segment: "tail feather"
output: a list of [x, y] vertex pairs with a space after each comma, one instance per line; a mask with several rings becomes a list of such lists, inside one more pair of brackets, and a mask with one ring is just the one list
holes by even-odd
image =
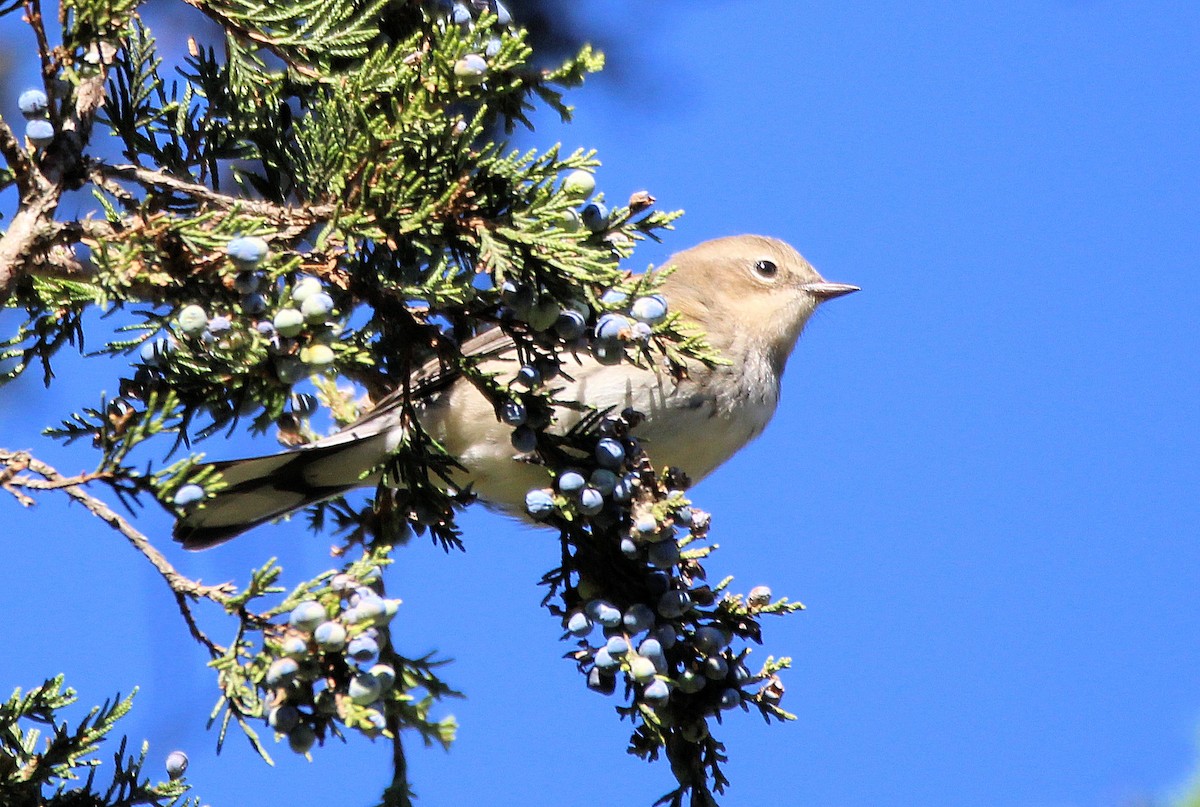
[[248, 530], [301, 508], [344, 493], [365, 483], [361, 476], [375, 463], [346, 462], [347, 446], [313, 444], [305, 449], [277, 454], [209, 464], [220, 473], [227, 486], [205, 502], [202, 507], [178, 520], [172, 536], [188, 550], [202, 550], [226, 542]]

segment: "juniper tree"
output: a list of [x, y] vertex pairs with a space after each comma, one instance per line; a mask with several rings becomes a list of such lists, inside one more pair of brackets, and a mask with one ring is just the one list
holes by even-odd
[[[43, 82], [20, 95], [23, 121], [0, 121], [1, 186], [14, 190], [0, 239], [0, 296], [6, 311], [0, 366], [7, 381], [29, 372], [52, 384], [55, 357], [65, 346], [87, 351], [118, 393], [83, 403], [47, 430], [48, 437], [91, 446], [95, 469], [67, 477], [28, 452], [0, 448], [0, 486], [21, 506], [61, 495], [81, 504], [146, 557], [173, 592], [185, 631], [209, 653], [219, 702], [211, 717], [220, 744], [230, 731], [244, 733], [267, 760], [279, 741], [320, 764], [320, 746], [332, 738], [391, 741], [396, 765], [383, 802], [404, 805], [410, 796], [401, 741], [405, 733], [448, 747], [455, 734], [454, 721], [434, 717], [437, 703], [456, 694], [440, 661], [405, 655], [405, 636], [389, 627], [403, 592], [389, 591], [386, 567], [413, 534], [452, 550], [469, 543], [455, 522], [473, 494], [451, 483], [457, 463], [415, 420], [369, 496], [340, 495], [309, 508], [306, 527], [337, 539], [331, 568], [290, 575], [269, 559], [240, 586], [205, 586], [175, 569], [137, 522], [138, 505], [154, 502], [186, 517], [227, 483], [201, 461], [207, 438], [236, 432], [271, 433], [292, 447], [316, 438], [315, 415], [344, 426], [389, 393], [416, 407], [426, 375], [469, 378], [513, 430], [514, 451], [547, 468], [548, 487], [529, 492], [529, 511], [560, 534], [561, 561], [543, 576], [544, 601], [589, 688], [618, 698], [617, 714], [631, 723], [630, 751], [650, 761], [665, 756], [677, 783], [660, 804], [708, 804], [728, 784], [721, 770], [725, 749], [711, 730], [731, 708], [781, 720], [783, 657], [749, 668], [747, 644], [761, 641], [759, 618], [800, 608], [760, 587], [744, 596], [707, 581], [710, 518], [687, 498], [688, 479], [675, 468], [654, 468], [637, 447], [638, 412], [587, 411], [565, 435], [548, 429], [557, 414], [581, 405], [562, 398], [552, 382], [566, 350], [604, 351], [606, 361], [666, 362], [676, 371], [722, 360], [691, 323], [662, 309], [654, 293], [665, 271], [630, 272], [637, 243], [667, 231], [679, 213], [658, 210], [649, 192], [619, 204], [594, 191], [595, 153], [554, 147], [519, 151], [505, 142], [539, 105], [570, 119], [562, 93], [602, 67], [603, 57], [587, 46], [555, 68], [534, 68], [528, 35], [500, 3], [326, 0], [264, 5], [238, 0], [185, 0], [220, 36], [189, 39], [186, 55], [161, 52], [136, 0], [72, 0], [47, 19], [38, 1], [0, 5], [5, 15], [22, 15], [37, 45]], [[141, 756], [125, 758], [123, 742], [107, 791], [89, 777], [78, 793], [65, 785], [130, 706], [128, 697], [104, 706], [72, 733], [56, 713], [75, 696], [56, 678], [13, 698], [0, 709], [0, 786], [14, 803], [34, 803], [53, 786], [64, 788], [50, 803], [167, 804], [185, 798], [186, 782], [146, 783]], [[462, 344], [495, 327], [513, 339], [529, 373], [515, 385], [484, 372]], [[203, 604], [228, 615], [227, 636], [206, 634], [192, 611]], [[61, 215], [63, 194], [83, 190], [93, 203], [81, 216]], [[84, 325], [93, 310], [106, 313], [107, 330]], [[30, 722], [57, 726], [43, 746]]]

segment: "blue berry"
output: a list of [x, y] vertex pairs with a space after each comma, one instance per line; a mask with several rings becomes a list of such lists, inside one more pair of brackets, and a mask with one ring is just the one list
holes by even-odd
[[622, 636], [617, 635], [609, 638], [605, 648], [610, 656], [617, 658], [623, 657], [628, 653], [630, 649], [628, 641]]
[[305, 640], [297, 636], [287, 636], [281, 643], [280, 650], [284, 655], [297, 658], [301, 658], [308, 655], [308, 645]]
[[726, 710], [734, 708], [741, 704], [742, 695], [740, 691], [734, 688], [728, 688], [722, 694], [720, 698], [720, 708]]
[[139, 356], [143, 363], [149, 366], [158, 366], [163, 358], [171, 351], [171, 346], [168, 340], [162, 337], [143, 342], [139, 352]]
[[492, 58], [499, 54], [502, 47], [502, 40], [498, 37], [491, 37], [485, 44], [484, 55], [488, 58]]
[[603, 600], [592, 600], [585, 605], [584, 612], [594, 621], [605, 627], [612, 628], [618, 627], [622, 621], [622, 613], [610, 603]]
[[677, 509], [674, 515], [676, 522], [684, 526], [690, 526], [693, 522], [694, 515], [691, 507], [685, 506]]
[[597, 469], [590, 474], [589, 479], [589, 484], [596, 489], [605, 497], [612, 495], [618, 482], [618, 477], [612, 471], [605, 469]]
[[648, 536], [658, 532], [658, 523], [652, 515], [648, 514], [644, 514], [635, 518], [634, 525], [634, 530], [644, 536]]
[[658, 294], [636, 299], [630, 309], [630, 313], [634, 319], [651, 326], [659, 324], [667, 318], [668, 308], [665, 298]]
[[[309, 416], [315, 412], [318, 406], [318, 401], [316, 397], [307, 393], [294, 393], [289, 396], [289, 407], [292, 412], [298, 416], [303, 417]], [[349, 579], [347, 575], [338, 575], [334, 579], [335, 590], [340, 590], [335, 587], [340, 576]]]
[[299, 671], [299, 663], [294, 659], [289, 657], [273, 660], [265, 675], [264, 682], [270, 687], [275, 687], [283, 685], [290, 681]]
[[631, 325], [630, 320], [623, 315], [614, 313], [606, 313], [600, 317], [594, 331], [596, 337], [600, 340], [619, 340], [623, 334], [627, 333]]
[[306, 298], [301, 305], [301, 313], [307, 322], [322, 322], [331, 314], [334, 308], [333, 298], [328, 293], [320, 292]]
[[611, 671], [620, 667], [620, 662], [612, 657], [605, 646], [597, 650], [594, 655], [594, 664], [596, 669], [603, 671]]
[[609, 289], [604, 292], [599, 301], [604, 305], [609, 307], [613, 307], [621, 305], [627, 300], [628, 296], [625, 292], [615, 289]]
[[351, 640], [347, 648], [347, 655], [356, 661], [362, 663], [370, 661], [378, 655], [379, 649], [377, 642], [368, 636], [360, 635]]
[[43, 90], [35, 88], [30, 88], [21, 93], [18, 99], [18, 105], [21, 112], [26, 118], [34, 118], [45, 114], [48, 109], [48, 98], [46, 94]]
[[734, 679], [740, 687], [752, 682], [753, 675], [745, 664], [738, 664], [734, 671]]
[[375, 678], [383, 692], [390, 690], [394, 684], [396, 679], [396, 674], [394, 668], [386, 664], [376, 664], [370, 668], [369, 674]]
[[262, 336], [270, 338], [275, 336], [276, 332], [275, 325], [271, 322], [265, 321], [261, 321], [256, 324], [255, 329]]
[[657, 679], [650, 682], [643, 691], [643, 697], [647, 702], [658, 704], [666, 702], [669, 698], [670, 692], [669, 687], [666, 682], [660, 679]]
[[600, 202], [592, 202], [585, 206], [581, 212], [581, 218], [583, 223], [586, 228], [593, 232], [600, 232], [608, 228], [609, 220], [609, 212], [606, 206]]
[[667, 540], [649, 545], [647, 552], [647, 561], [657, 569], [670, 569], [680, 561], [680, 551], [678, 545], [672, 540]]
[[613, 488], [612, 495], [615, 501], [619, 503], [626, 504], [632, 500], [632, 496], [635, 486], [636, 478], [636, 474], [627, 474], [619, 479]]
[[590, 172], [583, 169], [578, 169], [573, 171], [565, 177], [562, 183], [563, 192], [570, 196], [580, 199], [586, 199], [592, 195], [596, 187], [595, 176]]
[[525, 501], [525, 506], [527, 513], [536, 519], [546, 518], [553, 513], [555, 509], [554, 499], [548, 490], [535, 489], [530, 491], [526, 494]]
[[205, 496], [205, 491], [201, 486], [189, 483], [182, 486], [175, 492], [173, 501], [176, 507], [187, 507], [204, 500]]
[[531, 453], [537, 449], [537, 436], [535, 431], [527, 425], [522, 425], [513, 430], [511, 437], [511, 443], [516, 450], [521, 453]]
[[569, 619], [566, 627], [569, 633], [578, 637], [582, 637], [591, 632], [593, 626], [590, 618], [585, 614], [581, 612], [575, 612]]
[[632, 538], [624, 537], [620, 543], [620, 550], [625, 557], [632, 559], [636, 559], [639, 555], [639, 548], [636, 542]]
[[299, 603], [289, 614], [289, 623], [291, 627], [301, 631], [310, 632], [327, 620], [327, 614], [324, 607], [318, 602], [314, 600], [310, 600]]
[[566, 495], [572, 495], [577, 493], [585, 487], [586, 481], [582, 475], [575, 471], [567, 471], [559, 475], [557, 482], [559, 490]]
[[303, 330], [305, 322], [304, 316], [299, 310], [292, 308], [283, 308], [276, 313], [273, 319], [273, 325], [280, 335], [286, 337], [295, 337]]
[[288, 734], [288, 744], [292, 751], [299, 754], [305, 754], [312, 748], [316, 741], [316, 735], [313, 729], [306, 724], [300, 724], [293, 729]]
[[55, 134], [53, 126], [48, 120], [40, 119], [29, 120], [26, 126], [26, 136], [33, 145], [38, 148], [42, 148], [48, 145], [53, 141]]
[[646, 323], [638, 321], [633, 323], [630, 336], [633, 341], [645, 341], [650, 338], [653, 332], [652, 327]]
[[331, 621], [326, 621], [316, 627], [313, 633], [313, 637], [316, 642], [323, 650], [336, 651], [344, 647], [347, 639], [347, 633], [345, 627], [339, 623]]
[[323, 292], [323, 287], [320, 280], [314, 277], [306, 276], [297, 280], [291, 294], [292, 300], [298, 305], [302, 305], [305, 300], [314, 295]]
[[482, 82], [488, 70], [487, 62], [483, 57], [477, 54], [468, 54], [456, 62], [454, 66], [454, 73], [466, 84], [477, 84]]
[[638, 654], [651, 660], [654, 664], [656, 671], [662, 673], [666, 671], [666, 658], [661, 644], [656, 638], [650, 637], [642, 641], [638, 648]]
[[261, 290], [263, 281], [263, 277], [262, 273], [253, 271], [245, 271], [238, 274], [234, 281], [234, 289], [239, 293], [245, 295], [253, 294]]
[[298, 710], [293, 706], [289, 704], [284, 704], [271, 709], [268, 714], [268, 724], [279, 733], [286, 734], [296, 727], [299, 724], [301, 716]]
[[705, 687], [707, 682], [705, 677], [697, 671], [692, 669], [685, 669], [678, 678], [677, 683], [680, 690], [687, 694], [694, 694], [700, 691]]
[[579, 493], [578, 508], [579, 512], [585, 515], [594, 515], [598, 513], [603, 509], [604, 501], [602, 494], [594, 488], [590, 487], [586, 487]]
[[227, 255], [239, 264], [247, 266], [254, 266], [262, 262], [269, 252], [269, 244], [263, 239], [256, 236], [243, 236], [231, 239], [226, 249]]
[[658, 604], [658, 613], [668, 619], [673, 619], [682, 615], [691, 609], [693, 603], [690, 596], [686, 591], [678, 590], [670, 590], [662, 595]]
[[550, 298], [545, 298], [538, 301], [529, 312], [526, 320], [533, 329], [540, 332], [549, 329], [557, 323], [562, 310], [560, 305], [554, 300]]
[[626, 610], [622, 619], [625, 629], [632, 634], [637, 634], [650, 629], [654, 622], [654, 614], [650, 607], [643, 603], [635, 603]]
[[458, 25], [467, 25], [471, 23], [472, 17], [470, 10], [464, 3], [458, 2], [453, 4], [451, 12], [451, 21]]
[[268, 302], [266, 296], [260, 293], [252, 293], [243, 298], [242, 305], [242, 309], [247, 313], [252, 315], [256, 314], [260, 314], [266, 310], [268, 306]]
[[519, 370], [513, 382], [529, 388], [533, 388], [542, 382], [541, 373], [534, 365], [523, 365]]
[[624, 447], [619, 440], [612, 438], [602, 438], [597, 444], [595, 450], [596, 459], [600, 465], [610, 469], [619, 469], [624, 462], [626, 456]]
[[168, 775], [171, 780], [178, 780], [183, 776], [188, 766], [189, 761], [187, 755], [182, 751], [177, 750], [169, 753], [166, 759], [165, 767]]
[[728, 673], [728, 664], [724, 657], [719, 655], [714, 655], [706, 658], [703, 663], [702, 670], [706, 678], [713, 680], [721, 680], [725, 679]]
[[611, 694], [615, 691], [616, 683], [615, 675], [606, 674], [598, 664], [589, 671], [587, 680], [589, 688], [607, 695]]
[[380, 682], [377, 678], [368, 673], [359, 673], [351, 679], [346, 693], [355, 704], [366, 705], [371, 703], [378, 698], [382, 690]]
[[662, 648], [668, 650], [674, 647], [677, 641], [676, 631], [674, 626], [669, 624], [660, 626], [653, 631], [653, 635], [660, 644]]
[[706, 625], [698, 628], [695, 632], [693, 644], [698, 651], [705, 655], [709, 655], [720, 650], [727, 644], [724, 632], [714, 626]]
[[232, 328], [232, 321], [230, 317], [221, 315], [212, 317], [207, 321], [207, 329], [211, 334], [216, 335], [230, 331]]
[[509, 400], [504, 402], [501, 408], [501, 420], [506, 424], [514, 427], [522, 425], [527, 421], [527, 411], [525, 406], [518, 401], [513, 400]]
[[502, 26], [509, 26], [512, 22], [512, 17], [509, 11], [500, 0], [495, 0], [493, 11], [498, 17], [498, 24]]
[[599, 364], [609, 366], [619, 364], [624, 357], [624, 347], [620, 339], [597, 339], [591, 343], [591, 354]]
[[587, 329], [586, 319], [584, 315], [577, 311], [571, 310], [561, 311], [554, 325], [555, 332], [563, 339], [567, 341], [572, 341], [583, 336]]

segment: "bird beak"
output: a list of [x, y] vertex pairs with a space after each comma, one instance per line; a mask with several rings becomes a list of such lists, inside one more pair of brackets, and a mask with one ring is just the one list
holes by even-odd
[[831, 299], [859, 291], [860, 287], [848, 284], [838, 283], [823, 281], [804, 284], [802, 288], [822, 301]]

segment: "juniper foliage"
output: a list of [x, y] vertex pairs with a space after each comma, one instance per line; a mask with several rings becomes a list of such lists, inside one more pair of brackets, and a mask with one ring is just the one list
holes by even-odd
[[[615, 611], [624, 618], [601, 639], [573, 630], [571, 658], [596, 691], [624, 690], [618, 714], [632, 724], [630, 752], [647, 759], [667, 756], [677, 783], [658, 803], [708, 805], [725, 787], [724, 748], [710, 730], [733, 707], [781, 720], [783, 657], [750, 671], [745, 642], [761, 642], [760, 617], [797, 611], [800, 604], [706, 583], [708, 516], [690, 506], [682, 473], [652, 467], [636, 445], [639, 412], [595, 412], [564, 436], [545, 429], [562, 408], [580, 408], [545, 384], [518, 389], [480, 371], [459, 346], [486, 328], [502, 328], [528, 363], [550, 378], [564, 349], [599, 349], [557, 325], [564, 312], [576, 311], [588, 324], [655, 290], [664, 273], [624, 270], [638, 243], [669, 228], [679, 213], [659, 210], [644, 192], [580, 225], [581, 193], [563, 179], [598, 166], [595, 153], [513, 149], [505, 139], [540, 106], [571, 118], [562, 93], [602, 67], [603, 57], [586, 45], [555, 68], [536, 68], [527, 33], [494, 1], [456, 4], [410, 0], [311, 0], [274, 4], [229, 0], [182, 0], [222, 33], [212, 41], [191, 39], [181, 59], [160, 51], [138, 0], [64, 0], [49, 21], [36, 0], [0, 5], [0, 14], [22, 13], [38, 47], [48, 108], [31, 116], [54, 129], [48, 140], [0, 119], [0, 187], [17, 191], [0, 243], [0, 303], [23, 316], [0, 339], [0, 373], [6, 382], [30, 371], [52, 384], [56, 357], [67, 346], [127, 362], [115, 394], [67, 414], [47, 435], [94, 446], [95, 469], [66, 478], [26, 453], [0, 450], [0, 485], [24, 506], [56, 490], [81, 503], [143, 552], [172, 588], [190, 634], [210, 652], [219, 695], [211, 716], [220, 744], [234, 727], [270, 760], [262, 731], [309, 755], [332, 737], [383, 738], [394, 743], [394, 772], [383, 803], [410, 803], [401, 733], [448, 747], [457, 727], [436, 708], [456, 695], [438, 658], [406, 656], [388, 621], [400, 602], [386, 597], [383, 570], [412, 534], [426, 534], [447, 549], [464, 545], [455, 516], [472, 498], [448, 483], [456, 462], [413, 419], [411, 435], [389, 461], [373, 498], [337, 498], [310, 508], [309, 527], [339, 536], [338, 564], [287, 590], [273, 559], [251, 573], [244, 588], [202, 586], [175, 571], [145, 534], [90, 491], [105, 490], [128, 507], [150, 499], [182, 515], [225, 484], [201, 459], [205, 439], [234, 431], [274, 432], [288, 446], [315, 438], [311, 417], [318, 408], [343, 425], [431, 364], [469, 379], [503, 412], [514, 412], [514, 440], [559, 478], [566, 467], [583, 470], [609, 500], [603, 511], [553, 488], [544, 521], [561, 533], [562, 563], [544, 576], [545, 606], [562, 624]], [[41, 754], [20, 721], [47, 721], [72, 699], [58, 679], [4, 705], [0, 787], [51, 803], [175, 804], [187, 785], [137, 783], [142, 760], [117, 756], [112, 790], [62, 788], [129, 707], [128, 699], [100, 709], [74, 734], [61, 727]], [[694, 327], [674, 315], [615, 345], [613, 360], [661, 363], [682, 374], [692, 362], [721, 362]], [[201, 600], [225, 611], [235, 628], [224, 645], [202, 632], [191, 610]], [[658, 653], [604, 659], [605, 638], [634, 641], [654, 624]], [[94, 198], [94, 210], [77, 218], [58, 215], [63, 194], [83, 190]], [[611, 479], [594, 452], [600, 440], [617, 440], [626, 456]], [[84, 327], [92, 310], [110, 316], [111, 332]], [[316, 398], [295, 388], [310, 381]]]

